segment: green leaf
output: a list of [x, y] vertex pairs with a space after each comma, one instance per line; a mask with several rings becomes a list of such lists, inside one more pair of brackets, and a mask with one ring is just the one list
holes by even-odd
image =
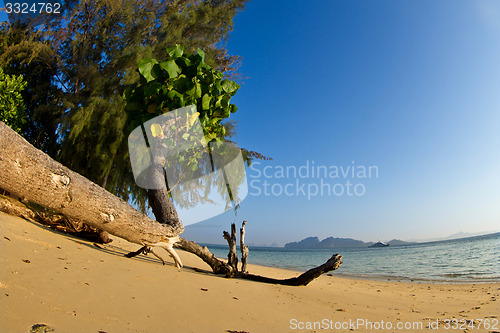
[[183, 97], [180, 97], [179, 99], [179, 103], [180, 107], [184, 107], [186, 104], [185, 99], [184, 101]]
[[151, 96], [156, 95], [160, 94], [160, 91], [162, 87], [161, 83], [157, 82], [152, 82], [144, 86], [144, 96], [147, 97], [153, 97]]
[[168, 60], [164, 62], [163, 62], [160, 64], [162, 68], [166, 71], [168, 72], [169, 78], [174, 78], [178, 76], [181, 72], [182, 71], [180, 67], [178, 66], [174, 60]]
[[22, 134], [21, 128], [26, 122], [26, 116], [24, 112], [25, 107], [21, 92], [27, 87], [27, 82], [23, 80], [23, 76], [9, 75], [4, 74], [3, 70], [0, 67], [0, 120], [4, 122], [15, 131]]
[[237, 91], [240, 87], [235, 81], [231, 81], [231, 80], [226, 79], [222, 81], [221, 86], [223, 90], [227, 93], [231, 94]]
[[217, 108], [221, 107], [221, 104], [222, 96], [217, 96], [216, 98], [215, 107]]
[[185, 91], [185, 93], [186, 95], [194, 98], [196, 93], [196, 85], [193, 83], [189, 89]]
[[124, 91], [123, 95], [122, 96], [125, 101], [130, 101], [132, 96], [133, 96], [133, 89], [130, 85], [130, 87], [127, 87]]
[[215, 83], [215, 92], [213, 92], [217, 95], [220, 95], [220, 91], [222, 90], [221, 86], [221, 82], [220, 80], [216, 80]]
[[200, 119], [200, 123], [201, 123], [203, 127], [207, 126], [209, 122], [209, 118], [207, 114], [205, 113], [204, 113], [198, 118]]
[[221, 79], [222, 78], [224, 74], [221, 72], [217, 70], [214, 71], [214, 76], [217, 78]]
[[178, 98], [182, 98], [182, 94], [181, 94], [178, 92], [174, 90], [167, 92], [167, 96], [169, 99], [173, 99], [177, 97]]
[[[177, 109], [186, 105], [195, 104], [200, 113], [198, 118], [204, 130], [204, 136], [202, 141], [221, 142], [228, 133], [221, 123], [225, 119], [238, 110], [235, 104], [230, 104], [232, 97], [240, 87], [236, 82], [224, 78], [224, 74], [205, 63], [206, 54], [199, 48], [197, 54], [184, 54], [184, 49], [178, 45], [168, 49], [169, 57], [161, 63], [151, 59], [143, 60], [140, 65], [141, 75], [139, 84], [126, 94], [128, 103], [137, 102], [138, 110], [130, 112], [130, 114], [147, 114], [153, 117], [162, 112]], [[189, 160], [188, 167], [198, 168], [198, 161], [185, 158]], [[182, 136], [188, 141], [196, 139], [189, 137], [184, 130]], [[186, 123], [187, 128], [192, 127], [192, 122], [189, 118]], [[159, 73], [155, 72], [159, 69]]]
[[231, 98], [231, 96], [230, 96], [226, 94], [227, 95], [223, 95], [221, 102], [221, 106], [225, 108], [229, 107], [229, 102]]
[[207, 94], [204, 94], [202, 98], [202, 109], [204, 110], [208, 110], [210, 107], [210, 102], [212, 98], [212, 97]]
[[194, 65], [193, 65], [183, 68], [183, 74], [184, 74], [188, 77], [192, 78], [196, 76], [197, 74], [197, 67]]
[[217, 135], [214, 133], [207, 133], [205, 136], [205, 138], [206, 142], [210, 142], [212, 139], [216, 138]]
[[152, 70], [154, 65], [159, 63], [156, 59], [146, 58], [144, 58], [139, 61], [138, 66], [139, 71], [142, 76], [149, 82], [155, 79], [155, 78], [152, 74]]
[[200, 55], [198, 54], [193, 57], [192, 62], [197, 66], [195, 67], [200, 67], [204, 64], [203, 61], [203, 57]]
[[[213, 115], [216, 117], [224, 117], [224, 112], [225, 112], [223, 108], [219, 107], [213, 112]], [[216, 118], [212, 118], [212, 120], [218, 119]]]
[[171, 58], [176, 59], [174, 58], [178, 58], [182, 56], [184, 52], [184, 47], [178, 44], [175, 45], [167, 48], [167, 52]]
[[203, 63], [205, 59], [205, 53], [199, 48], [197, 48], [197, 54], [201, 56], [202, 60]]
[[185, 68], [190, 66], [192, 65], [190, 60], [189, 59], [185, 57], [181, 57], [176, 59], [177, 63], [181, 68]]
[[191, 79], [188, 78], [183, 74], [178, 77], [178, 78], [173, 84], [175, 90], [180, 93], [184, 93], [193, 88], [194, 84]]
[[163, 78], [164, 75], [160, 65], [158, 64], [154, 64], [151, 71], [151, 75], [155, 78], [153, 79], [159, 79]]
[[195, 85], [195, 89], [196, 89], [194, 98], [198, 99], [202, 97], [202, 87], [200, 83], [198, 82], [196, 82]]

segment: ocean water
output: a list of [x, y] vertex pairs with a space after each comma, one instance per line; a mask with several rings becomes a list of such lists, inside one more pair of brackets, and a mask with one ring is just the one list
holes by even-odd
[[[331, 273], [341, 276], [349, 276], [367, 278], [377, 278], [401, 280], [449, 282], [500, 282], [500, 233], [489, 235], [453, 240], [376, 248], [351, 248], [307, 250], [276, 248], [250, 247], [248, 262], [253, 264], [304, 271], [326, 262], [333, 254], [338, 253], [343, 256], [341, 268]], [[228, 246], [207, 245], [212, 252], [218, 257], [227, 258]]]

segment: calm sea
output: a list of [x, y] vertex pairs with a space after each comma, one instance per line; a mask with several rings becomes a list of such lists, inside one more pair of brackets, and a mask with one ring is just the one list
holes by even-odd
[[[482, 282], [500, 282], [500, 233], [490, 235], [453, 240], [378, 248], [352, 248], [309, 250], [304, 250], [277, 248], [251, 247], [248, 259], [249, 263], [267, 266], [304, 271], [323, 263], [335, 253], [343, 255], [343, 265], [332, 274], [343, 276], [351, 276], [369, 278], [378, 278], [423, 281]], [[208, 245], [209, 249], [218, 257], [227, 258], [228, 246]]]

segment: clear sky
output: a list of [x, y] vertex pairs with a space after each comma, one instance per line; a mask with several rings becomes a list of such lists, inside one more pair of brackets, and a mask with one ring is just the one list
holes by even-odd
[[[229, 53], [244, 57], [239, 72], [244, 76], [242, 87], [232, 101], [238, 105], [239, 111], [233, 117], [239, 122], [238, 145], [272, 157], [273, 161], [256, 163], [248, 169], [249, 195], [241, 204], [236, 221], [248, 220], [246, 241], [259, 245], [296, 241], [309, 236], [354, 238], [367, 241], [442, 237], [458, 232], [500, 231], [500, 1], [429, 0], [389, 1], [353, 1], [253, 0], [235, 19], [235, 26], [228, 43]], [[186, 228], [185, 237], [200, 242], [223, 243], [221, 234], [235, 218], [232, 211]], [[310, 177], [275, 174], [281, 168], [303, 172], [308, 164]], [[326, 168], [329, 174], [312, 177], [312, 165]], [[372, 177], [357, 172], [372, 166]]]
[[[5, 11], [0, 11], [0, 22], [6, 21], [8, 20], [8, 16]], [[0, 8], [4, 8], [5, 4], [4, 5], [4, 0], [0, 0]]]
[[[254, 0], [235, 18], [235, 26], [228, 43], [229, 53], [243, 56], [240, 72], [245, 79], [241, 89], [233, 99], [240, 109], [234, 118], [239, 121], [238, 144], [274, 158], [272, 162], [263, 162], [248, 170], [249, 196], [242, 202], [236, 221], [248, 219], [247, 238], [249, 243], [268, 244], [300, 240], [308, 236], [356, 238], [367, 241], [442, 237], [458, 232], [499, 231], [500, 224], [500, 1], [276, 1]], [[330, 167], [377, 166], [378, 177], [310, 177], [266, 178], [262, 173], [267, 165], [267, 174], [274, 173], [281, 166], [298, 168], [314, 161], [314, 165]], [[189, 227], [186, 233], [200, 241], [219, 239], [221, 227], [227, 229], [235, 213], [229, 213]], [[324, 192], [307, 198], [307, 186], [311, 183], [311, 196], [322, 179], [340, 193], [341, 184], [347, 192], [346, 181], [358, 185], [358, 194], [365, 190], [363, 195], [328, 195]], [[305, 195], [297, 189], [297, 178], [305, 187]], [[268, 196], [264, 192], [264, 181], [268, 181]], [[288, 183], [288, 195], [283, 193]]]

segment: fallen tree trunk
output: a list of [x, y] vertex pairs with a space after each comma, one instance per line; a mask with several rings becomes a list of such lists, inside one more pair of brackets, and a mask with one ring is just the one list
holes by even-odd
[[11, 215], [18, 216], [30, 221], [40, 223], [53, 229], [98, 243], [104, 244], [112, 242], [112, 240], [107, 232], [98, 229], [90, 226], [81, 221], [69, 218], [63, 215], [41, 209], [32, 205], [26, 205], [11, 196], [7, 193], [2, 194], [2, 190], [0, 190], [0, 211]]
[[[234, 272], [231, 266], [222, 260], [218, 259], [207, 247], [203, 247], [194, 242], [179, 237], [179, 239], [173, 247], [195, 254], [211, 267], [214, 274], [221, 274], [227, 277], [233, 277], [267, 283], [294, 286], [304, 286], [322, 274], [337, 269], [341, 264], [342, 256], [335, 254], [324, 264], [308, 271], [297, 277], [286, 279], [277, 279], [251, 274], [244, 272]], [[44, 220], [46, 218], [45, 213], [38, 217], [38, 212], [28, 207], [24, 204], [14, 199], [0, 195], [0, 210], [11, 215], [18, 216], [31, 221], [46, 224]], [[137, 251], [131, 252], [126, 256], [130, 258], [142, 253], [146, 254], [151, 252], [149, 247], [142, 247]], [[164, 263], [163, 259], [153, 252], [152, 253], [156, 256]]]
[[256, 281], [261, 282], [284, 285], [295, 286], [305, 286], [318, 277], [325, 273], [338, 269], [342, 263], [341, 260], [342, 256], [338, 254], [334, 254], [327, 262], [321, 265], [311, 269], [303, 273], [297, 277], [286, 279], [277, 279], [246, 273], [236, 273], [235, 277]]
[[[173, 258], [177, 267], [181, 267], [180, 259], [173, 250], [172, 246], [195, 254], [208, 264], [216, 274], [224, 274], [228, 277], [234, 277], [262, 282], [295, 286], [305, 285], [322, 274], [339, 268], [342, 256], [336, 254], [324, 264], [293, 278], [287, 279], [275, 279], [237, 271], [236, 240], [236, 230], [234, 226], [230, 238], [234, 245], [233, 252], [236, 257], [231, 265], [217, 258], [208, 249], [178, 236], [183, 230], [182, 224], [172, 226], [161, 224], [136, 210], [127, 203], [79, 174], [65, 167], [34, 147], [0, 120], [0, 189], [7, 191], [25, 202], [34, 203], [70, 218], [82, 221], [89, 225], [132, 242], [144, 246], [139, 251], [131, 252], [130, 257], [138, 254], [152, 252], [147, 246], [159, 246], [165, 248]], [[10, 204], [5, 200], [1, 200], [0, 210], [30, 219], [34, 218], [36, 214], [29, 208]]]
[[233, 270], [231, 266], [215, 257], [215, 255], [209, 251], [209, 249], [205, 246], [203, 247], [194, 242], [179, 237], [179, 241], [175, 243], [174, 247], [194, 254], [201, 258], [201, 259], [211, 267], [212, 271], [216, 274], [223, 274], [227, 276], [232, 276]]
[[79, 174], [74, 172], [55, 161], [47, 155], [33, 146], [6, 125], [0, 121], [0, 187], [26, 201], [32, 202], [60, 213], [68, 217], [83, 221], [87, 224], [105, 231], [134, 243], [145, 245], [162, 245], [172, 242], [171, 238], [180, 234], [183, 230], [182, 226], [175, 228], [157, 222], [133, 208], [128, 203], [112, 194]]
[[215, 255], [210, 252], [207, 247], [202, 247], [196, 243], [181, 238], [173, 247], [184, 250], [195, 254], [205, 261], [212, 269], [215, 274], [223, 274], [227, 277], [246, 279], [259, 282], [293, 286], [305, 286], [323, 274], [338, 269], [342, 263], [342, 256], [338, 254], [334, 254], [328, 261], [321, 265], [307, 271], [296, 277], [285, 279], [278, 279], [257, 275], [251, 274], [244, 272], [236, 272], [231, 265], [215, 257]]
[[[195, 254], [211, 267], [214, 273], [219, 274], [223, 274], [229, 278], [235, 278], [246, 279], [254, 281], [275, 284], [294, 286], [305, 286], [315, 279], [325, 273], [338, 269], [342, 263], [342, 256], [338, 254], [334, 254], [328, 261], [321, 265], [313, 268], [296, 277], [285, 279], [277, 279], [253, 274], [249, 274], [246, 270], [246, 261], [248, 254], [248, 247], [244, 243], [244, 238], [246, 221], [244, 221], [240, 230], [240, 243], [242, 254], [242, 262], [245, 261], [240, 272], [237, 268], [236, 248], [235, 244], [236, 240], [236, 230], [234, 222], [231, 225], [231, 235], [224, 230], [223, 237], [228, 241], [230, 249], [227, 262], [218, 259], [206, 246], [202, 247], [194, 242], [189, 241], [179, 237], [179, 241], [173, 246], [175, 247]], [[138, 251], [129, 253], [130, 257], [141, 253]]]

